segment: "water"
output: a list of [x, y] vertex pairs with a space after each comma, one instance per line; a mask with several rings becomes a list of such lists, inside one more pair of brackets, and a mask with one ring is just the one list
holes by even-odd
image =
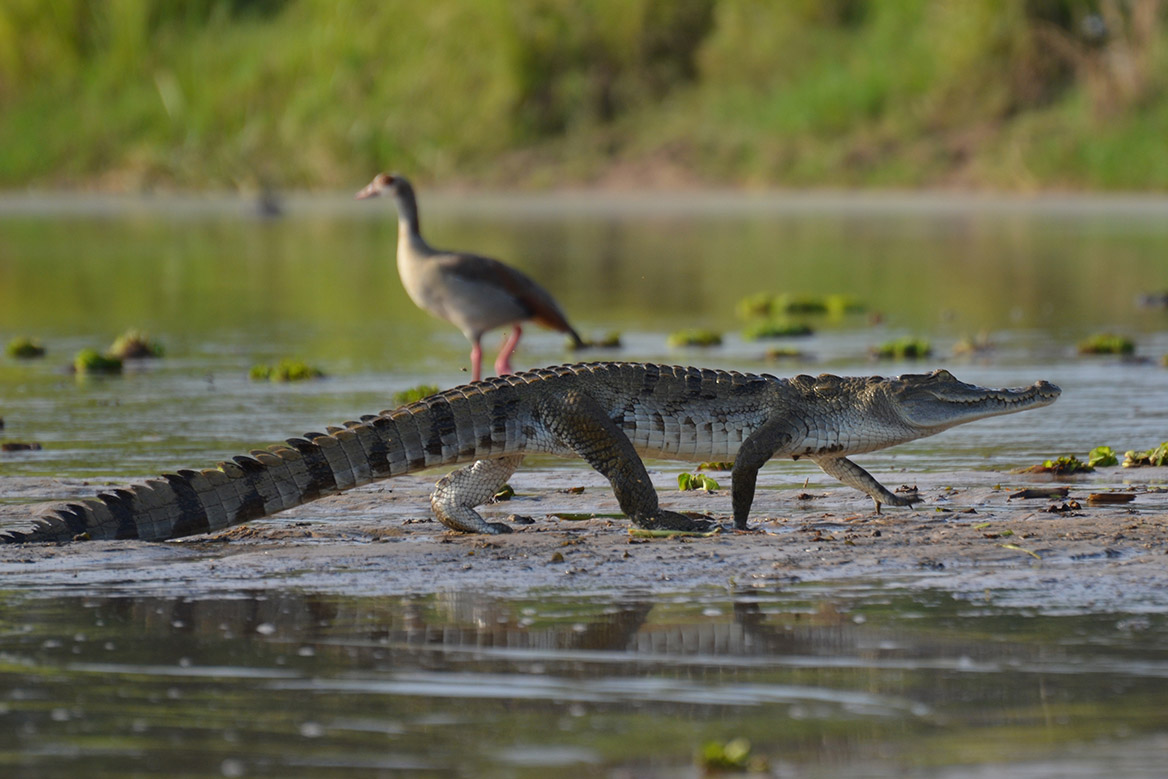
[[[594, 336], [618, 330], [624, 349], [571, 354], [560, 335], [527, 327], [517, 365], [531, 367], [581, 358], [651, 360], [778, 373], [898, 373], [948, 367], [964, 380], [999, 386], [1051, 379], [1066, 390], [1057, 409], [966, 426], [939, 438], [873, 456], [872, 463], [926, 471], [978, 465], [1007, 468], [1107, 443], [1118, 450], [1151, 448], [1168, 437], [1168, 373], [1155, 365], [1168, 349], [1168, 312], [1136, 306], [1139, 295], [1168, 288], [1168, 202], [756, 196], [425, 198], [422, 227], [433, 243], [496, 255], [521, 266], [552, 290], [581, 331]], [[391, 393], [421, 383], [448, 386], [465, 381], [468, 347], [460, 333], [414, 308], [399, 285], [392, 259], [396, 226], [387, 203], [305, 196], [289, 200], [282, 219], [262, 219], [242, 200], [15, 199], [0, 201], [0, 339], [29, 334], [46, 342], [50, 356], [34, 363], [0, 359], [0, 396], [7, 440], [40, 442], [40, 452], [0, 455], [0, 472], [21, 476], [131, 477], [199, 464], [392, 406]], [[865, 304], [868, 314], [809, 318], [816, 335], [783, 341], [806, 355], [784, 363], [765, 360], [766, 343], [742, 341], [736, 302], [759, 291], [800, 295], [847, 295]], [[104, 349], [127, 328], [145, 329], [166, 347], [166, 359], [132, 365], [121, 378], [75, 378], [63, 369], [81, 347]], [[330, 378], [306, 386], [249, 382], [249, 367], [296, 356], [322, 368]], [[1075, 342], [1101, 330], [1128, 335], [1149, 365], [1075, 356]], [[935, 356], [918, 362], [873, 363], [869, 348], [904, 334], [928, 337]], [[724, 347], [670, 351], [666, 335], [687, 326], [724, 332]], [[973, 358], [953, 356], [956, 341], [985, 333], [995, 350]]]
[[[1167, 750], [1168, 624], [1164, 592], [1108, 576], [1105, 563], [1054, 599], [1041, 574], [969, 586], [977, 571], [783, 585], [768, 579], [748, 592], [723, 587], [580, 593], [567, 584], [540, 593], [502, 594], [429, 582], [412, 592], [376, 579], [360, 596], [317, 577], [255, 573], [263, 549], [205, 544], [151, 546], [6, 558], [7, 581], [0, 579], [0, 773], [6, 776], [115, 776], [178, 772], [193, 776], [547, 776], [698, 776], [701, 746], [746, 737], [756, 767], [778, 776], [1159, 776]], [[947, 367], [964, 380], [997, 387], [1050, 379], [1065, 390], [1053, 408], [985, 421], [860, 459], [867, 468], [939, 474], [1010, 468], [1106, 444], [1122, 452], [1168, 441], [1168, 312], [1136, 306], [1139, 295], [1168, 289], [1168, 203], [1163, 201], [801, 196], [429, 198], [422, 193], [423, 228], [435, 244], [494, 254], [526, 269], [553, 291], [583, 333], [622, 332], [623, 350], [572, 355], [559, 336], [528, 327], [517, 363], [523, 368], [584, 357], [664, 361], [777, 373], [902, 373]], [[393, 392], [424, 382], [448, 386], [464, 380], [468, 346], [457, 332], [411, 306], [391, 264], [396, 227], [384, 204], [294, 196], [280, 219], [262, 219], [245, 202], [225, 200], [0, 199], [0, 340], [27, 334], [46, 342], [49, 358], [27, 363], [0, 357], [0, 413], [5, 441], [39, 441], [42, 451], [0, 453], [0, 500], [36, 500], [35, 488], [6, 499], [4, 485], [40, 476], [117, 480], [197, 465], [387, 407]], [[789, 362], [767, 361], [764, 345], [741, 340], [735, 303], [758, 291], [850, 296], [867, 304], [867, 314], [811, 318], [816, 335], [783, 341], [805, 354]], [[165, 359], [132, 365], [121, 378], [77, 378], [62, 369], [79, 348], [104, 348], [130, 327], [146, 329], [166, 347]], [[323, 381], [283, 385], [248, 381], [251, 364], [297, 356], [326, 370]], [[902, 334], [930, 337], [935, 356], [919, 362], [872, 363], [869, 347]], [[1143, 361], [1076, 356], [1075, 342], [1100, 330], [1132, 336]], [[728, 334], [722, 348], [670, 351], [666, 335], [683, 327], [709, 327]], [[775, 463], [764, 474], [765, 485], [796, 489], [817, 473], [805, 464]], [[974, 357], [954, 356], [957, 340], [987, 332], [996, 348]], [[585, 465], [535, 458], [533, 484]], [[339, 543], [329, 551], [349, 577], [363, 564]], [[161, 587], [159, 572], [191, 555], [198, 558]], [[225, 584], [202, 587], [198, 578], [226, 571]]]
[[246, 593], [224, 598], [81, 595], [39, 599], [20, 592], [0, 593], [4, 619], [0, 633], [0, 767], [7, 776], [118, 776], [177, 770], [191, 776], [463, 775], [541, 776], [554, 769], [576, 776], [695, 776], [695, 755], [705, 743], [747, 738], [754, 757], [780, 776], [978, 776], [1006, 770], [1034, 776], [1156, 775], [1167, 747], [1168, 623], [1163, 614], [1049, 614], [1000, 606], [987, 596], [898, 590], [894, 581], [828, 588], [810, 586], [751, 593], [682, 593], [666, 598], [575, 599], [563, 596], [515, 600], [465, 593], [359, 598], [309, 593]]

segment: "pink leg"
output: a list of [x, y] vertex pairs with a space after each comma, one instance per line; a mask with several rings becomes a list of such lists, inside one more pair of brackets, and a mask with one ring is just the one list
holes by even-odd
[[472, 381], [479, 381], [481, 378], [481, 373], [482, 351], [480, 341], [476, 338], [472, 343], [471, 357], [472, 371]]
[[520, 325], [515, 325], [511, 334], [505, 342], [495, 362], [495, 368], [496, 374], [501, 376], [513, 372], [510, 362], [510, 358], [517, 346], [522, 333], [522, 329]]

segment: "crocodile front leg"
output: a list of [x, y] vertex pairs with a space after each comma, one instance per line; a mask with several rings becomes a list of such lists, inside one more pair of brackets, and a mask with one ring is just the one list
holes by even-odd
[[475, 509], [495, 495], [520, 465], [524, 455], [479, 460], [468, 466], [454, 470], [438, 481], [431, 496], [431, 507], [436, 517], [445, 525], [454, 530], [469, 533], [499, 534], [512, 532], [510, 527], [502, 523], [487, 523]]
[[736, 454], [732, 474], [732, 505], [736, 530], [748, 530], [748, 518], [755, 494], [758, 471], [764, 464], [792, 440], [793, 436], [787, 421], [780, 416], [767, 421], [747, 437]]
[[539, 414], [548, 430], [562, 445], [576, 453], [609, 480], [621, 509], [635, 525], [644, 528], [689, 531], [706, 531], [713, 523], [707, 520], [695, 520], [685, 515], [660, 508], [657, 495], [642, 461], [625, 433], [617, 427], [593, 397], [574, 389], [546, 399], [540, 404]]
[[915, 503], [921, 502], [920, 498], [914, 493], [908, 496], [903, 496], [892, 493], [861, 467], [844, 457], [835, 457], [811, 456], [810, 459], [818, 465], [824, 472], [845, 484], [865, 493], [874, 500], [877, 514], [880, 514], [881, 503], [893, 506], [910, 507]]

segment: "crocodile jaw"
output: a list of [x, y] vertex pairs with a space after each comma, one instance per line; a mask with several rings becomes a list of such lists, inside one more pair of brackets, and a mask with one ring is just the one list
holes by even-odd
[[1054, 403], [1062, 393], [1060, 387], [1041, 380], [1026, 388], [987, 388], [961, 382], [943, 369], [930, 374], [908, 375], [889, 381], [887, 399], [891, 407], [907, 425], [919, 431], [922, 436], [933, 434], [957, 425], [993, 416], [1013, 413]]

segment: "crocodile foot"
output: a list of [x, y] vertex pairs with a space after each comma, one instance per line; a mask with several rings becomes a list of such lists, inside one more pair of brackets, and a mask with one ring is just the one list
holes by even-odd
[[915, 488], [898, 494], [894, 493], [889, 493], [883, 496], [881, 500], [875, 501], [876, 505], [876, 513], [881, 514], [881, 504], [896, 507], [906, 507], [910, 508], [925, 501]]

